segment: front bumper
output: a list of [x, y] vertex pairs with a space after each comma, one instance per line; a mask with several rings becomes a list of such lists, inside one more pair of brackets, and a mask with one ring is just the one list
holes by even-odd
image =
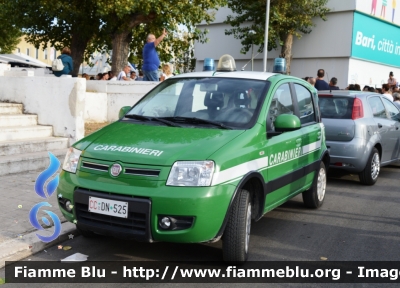
[[[133, 239], [146, 242], [151, 242], [151, 236], [150, 221], [151, 201], [148, 199], [134, 198], [125, 196], [108, 194], [78, 188], [74, 193], [74, 203], [76, 219], [79, 224], [80, 229], [92, 231], [101, 234], [122, 238]], [[128, 202], [128, 218], [115, 217], [107, 215], [89, 212], [89, 196], [126, 202]]]
[[[60, 181], [57, 192], [60, 197], [59, 206], [66, 219], [77, 224], [82, 229], [102, 234], [148, 242], [157, 241], [188, 243], [196, 243], [209, 241], [215, 238], [223, 223], [236, 186], [229, 184], [207, 187], [175, 187], [165, 186], [165, 181], [137, 180], [133, 181], [119, 180], [80, 171], [75, 174], [63, 171], [60, 175]], [[89, 196], [128, 202], [128, 219], [88, 212], [88, 200]], [[177, 230], [162, 230], [159, 224], [160, 218], [166, 215], [193, 219], [192, 224], [185, 229]], [[70, 214], [61, 203], [67, 200], [71, 201], [73, 205], [73, 210]]]

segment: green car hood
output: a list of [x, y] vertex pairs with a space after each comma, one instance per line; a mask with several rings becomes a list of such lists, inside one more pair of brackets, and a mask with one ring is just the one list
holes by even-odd
[[149, 165], [171, 165], [178, 160], [206, 160], [212, 154], [226, 144], [244, 132], [244, 130], [233, 130], [202, 128], [195, 128], [159, 126], [144, 125], [135, 123], [120, 122], [116, 122], [83, 139], [74, 145], [78, 149], [84, 150], [82, 156], [88, 158], [110, 161], [120, 161], [126, 163], [131, 163]]

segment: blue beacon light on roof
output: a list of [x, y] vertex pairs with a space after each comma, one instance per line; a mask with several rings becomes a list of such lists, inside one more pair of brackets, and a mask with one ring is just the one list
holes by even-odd
[[203, 71], [213, 71], [215, 70], [215, 66], [214, 59], [212, 58], [205, 58], [204, 61], [203, 67]]

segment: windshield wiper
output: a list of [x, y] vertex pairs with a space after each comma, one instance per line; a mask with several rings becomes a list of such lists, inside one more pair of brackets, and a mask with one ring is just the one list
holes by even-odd
[[176, 127], [181, 127], [181, 126], [174, 123], [165, 119], [163, 119], [156, 117], [152, 117], [140, 115], [134, 114], [129, 114], [124, 116], [126, 118], [142, 120], [149, 121], [155, 121], [163, 123], [169, 126]]
[[163, 119], [167, 119], [173, 121], [181, 122], [186, 123], [190, 123], [197, 124], [195, 123], [210, 124], [225, 129], [232, 130], [232, 128], [225, 125], [225, 124], [218, 122], [210, 120], [200, 118], [192, 117], [182, 117], [176, 116], [178, 117], [163, 117]]

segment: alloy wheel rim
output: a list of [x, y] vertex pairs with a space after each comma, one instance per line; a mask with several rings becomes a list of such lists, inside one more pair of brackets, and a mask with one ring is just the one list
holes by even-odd
[[247, 209], [246, 226], [246, 231], [245, 248], [245, 252], [247, 253], [248, 251], [250, 235], [251, 221], [251, 203], [249, 203]]
[[319, 171], [318, 175], [317, 184], [317, 192], [318, 200], [321, 201], [325, 198], [324, 197], [326, 189], [326, 174], [325, 169], [321, 168]]
[[380, 162], [379, 155], [376, 153], [375, 153], [372, 159], [371, 164], [371, 176], [373, 180], [374, 180], [378, 177], [380, 169]]

